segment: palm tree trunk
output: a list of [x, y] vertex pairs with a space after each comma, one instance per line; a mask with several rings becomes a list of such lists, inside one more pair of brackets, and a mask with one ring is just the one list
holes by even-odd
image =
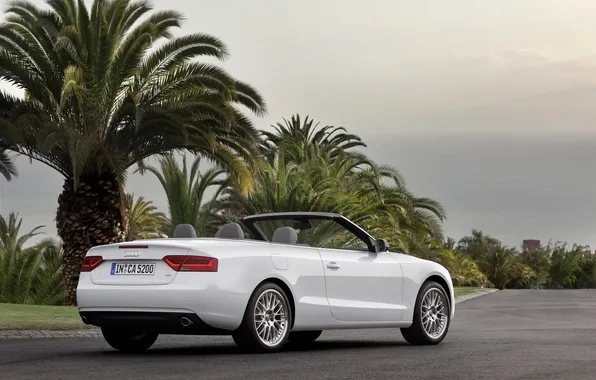
[[73, 186], [73, 179], [66, 179], [61, 193], [58, 200], [57, 223], [58, 233], [63, 242], [63, 273], [65, 284], [65, 305], [76, 306], [76, 290], [78, 283], [79, 274], [83, 259], [89, 249], [94, 246], [124, 241], [126, 228], [125, 209], [122, 205], [123, 201], [123, 192], [120, 185], [112, 174], [97, 175], [81, 177], [78, 188], [75, 190]]

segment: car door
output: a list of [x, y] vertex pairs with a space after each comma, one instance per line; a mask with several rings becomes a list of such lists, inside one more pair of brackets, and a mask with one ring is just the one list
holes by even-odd
[[401, 320], [403, 309], [402, 295], [403, 287], [403, 277], [400, 263], [389, 252], [380, 252], [376, 253], [365, 250], [328, 248], [318, 248], [323, 262], [327, 296], [332, 315], [336, 320], [351, 322], [385, 322]]
[[293, 328], [300, 328], [320, 324], [322, 320], [328, 321], [331, 317], [327, 300], [324, 268], [317, 248], [292, 244], [274, 243], [270, 245], [270, 254], [272, 266], [276, 274], [292, 285], [292, 294], [295, 305], [296, 314]]

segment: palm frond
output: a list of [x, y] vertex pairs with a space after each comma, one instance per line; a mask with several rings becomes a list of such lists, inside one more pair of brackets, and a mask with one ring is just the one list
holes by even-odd
[[[258, 134], [249, 118], [234, 106], [243, 106], [259, 117], [266, 113], [266, 104], [258, 91], [216, 65], [200, 62], [203, 57], [213, 57], [222, 60], [230, 55], [223, 41], [206, 33], [198, 33], [174, 37], [174, 29], [179, 28], [184, 20], [182, 13], [171, 10], [154, 11], [149, 1], [114, 0], [110, 1], [94, 0], [89, 9], [83, 0], [50, 0], [46, 10], [26, 0], [10, 1], [4, 23], [0, 23], [0, 78], [26, 91], [26, 99], [12, 99], [5, 95], [0, 103], [0, 118], [3, 125], [17, 132], [17, 137], [8, 139], [0, 131], [0, 148], [22, 154], [55, 169], [68, 180], [97, 173], [107, 173], [120, 180], [125, 180], [127, 169], [149, 157], [162, 155], [181, 150], [212, 159], [237, 172], [231, 175], [245, 180], [247, 171], [258, 165]], [[9, 174], [8, 166], [4, 165], [3, 176]], [[7, 101], [7, 108], [1, 107], [3, 101]]]

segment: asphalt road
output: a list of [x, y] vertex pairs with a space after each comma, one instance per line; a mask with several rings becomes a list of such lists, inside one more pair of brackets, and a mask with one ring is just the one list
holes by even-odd
[[540, 291], [524, 290], [498, 292], [458, 304], [448, 337], [439, 346], [417, 347], [407, 345], [396, 329], [325, 332], [311, 348], [266, 355], [240, 354], [230, 338], [210, 337], [160, 337], [154, 347], [144, 355], [124, 355], [111, 349], [102, 339], [87, 338], [6, 340], [0, 342], [0, 378], [9, 380], [28, 379], [128, 379], [277, 379], [367, 379], [525, 379], [548, 380], [596, 379], [596, 291], [587, 290], [567, 291]]

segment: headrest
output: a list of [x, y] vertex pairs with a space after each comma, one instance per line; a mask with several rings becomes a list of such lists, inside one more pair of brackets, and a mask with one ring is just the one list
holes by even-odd
[[196, 232], [194, 228], [191, 224], [179, 224], [178, 226], [177, 224], [174, 234], [174, 238], [195, 238], [197, 237]]
[[272, 242], [276, 243], [291, 244], [296, 244], [297, 240], [297, 231], [290, 227], [284, 226], [285, 227], [280, 227], [276, 229], [272, 237]]
[[236, 239], [244, 239], [244, 234], [241, 227], [238, 223], [228, 223], [221, 227], [216, 233], [215, 237], [219, 238]]

